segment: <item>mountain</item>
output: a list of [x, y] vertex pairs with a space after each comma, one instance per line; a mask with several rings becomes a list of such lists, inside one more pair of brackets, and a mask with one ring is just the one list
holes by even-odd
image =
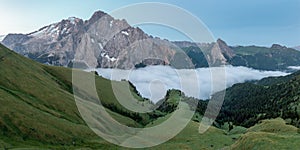
[[[78, 18], [72, 17], [65, 19], [60, 22], [49, 25], [42, 28], [37, 31], [27, 34], [8, 34], [3, 41], [3, 44], [16, 52], [39, 62], [52, 65], [63, 66], [71, 66], [74, 61], [84, 63], [85, 66], [106, 68], [115, 67], [126, 69], [134, 68], [134, 66], [140, 63], [144, 60], [151, 64], [161, 63], [164, 64], [169, 64], [176, 52], [174, 46], [168, 41], [155, 38], [146, 34], [139, 28], [132, 27], [124, 20], [113, 19], [111, 16], [101, 11], [96, 11], [89, 20], [84, 21]], [[161, 61], [157, 61], [158, 58]]]
[[[284, 71], [289, 70], [288, 66], [300, 66], [300, 52], [294, 49], [285, 47], [278, 44], [274, 44], [270, 47], [248, 46], [240, 46], [232, 47], [234, 46], [229, 46], [222, 40], [218, 38], [217, 42], [211, 43], [194, 43], [183, 41], [184, 42], [177, 41], [173, 43], [183, 49], [191, 59], [193, 63], [196, 67], [208, 67], [208, 64], [203, 61], [209, 61], [216, 66], [224, 64], [236, 66], [243, 66], [252, 68], [260, 70], [279, 70]], [[193, 49], [193, 53], [189, 52]]]
[[101, 11], [96, 11], [89, 20], [82, 21], [82, 19], [71, 17], [44, 27], [38, 30], [28, 34], [8, 34], [1, 43], [20, 54], [42, 63], [58, 66], [66, 66], [71, 67], [76, 63], [81, 65], [74, 65], [85, 68], [92, 67], [129, 69], [143, 67], [149, 65], [173, 65], [177, 68], [183, 68], [217, 66], [223, 65], [244, 66], [261, 70], [288, 70], [288, 66], [300, 66], [300, 52], [290, 48], [276, 44], [272, 45], [270, 48], [266, 47], [250, 46], [228, 46], [225, 41], [219, 39], [215, 42], [211, 43], [196, 43], [185, 41], [178, 41], [172, 42], [153, 37], [145, 33], [139, 28], [132, 27], [124, 20], [115, 19], [109, 15]]
[[250, 46], [243, 46], [231, 47], [232, 49], [236, 54], [236, 56], [229, 60], [229, 63], [235, 66], [244, 66], [262, 70], [288, 70], [289, 65], [290, 66], [299, 66], [300, 64], [300, 52], [295, 50], [295, 49], [285, 47], [277, 44], [273, 44], [270, 48], [266, 47]]
[[243, 66], [261, 70], [276, 70], [287, 71], [289, 66], [300, 66], [300, 52], [290, 48], [276, 44], [269, 47], [247, 46], [228, 46], [225, 41], [219, 39], [215, 42], [209, 43], [196, 43], [185, 41], [178, 41], [172, 42], [155, 38], [145, 33], [139, 28], [132, 27], [124, 20], [115, 19], [109, 15], [101, 11], [96, 11], [89, 20], [83, 20], [75, 17], [71, 17], [56, 23], [51, 24], [29, 34], [8, 34], [1, 43], [20, 54], [42, 63], [50, 65], [72, 67], [75, 63], [75, 66], [83, 68], [93, 67], [129, 69], [143, 67], [149, 65], [172, 65], [176, 68], [186, 68], [216, 66], [224, 65]]
[[[8, 34], [2, 43], [6, 46], [20, 54], [42, 63], [59, 66], [72, 66], [74, 62], [81, 62], [83, 66], [108, 68], [115, 67], [125, 69], [129, 69], [146, 65], [167, 65], [176, 63], [179, 60], [184, 62], [188, 66], [176, 66], [176, 68], [183, 67], [204, 66], [200, 64], [191, 64], [186, 56], [177, 50], [180, 48], [188, 48], [187, 45], [179, 44], [185, 42], [172, 42], [153, 37], [145, 33], [139, 28], [132, 27], [124, 20], [115, 19], [109, 15], [101, 11], [96, 11], [89, 20], [84, 21], [78, 18], [72, 17], [65, 19], [60, 22], [49, 25], [29, 34]], [[203, 55], [207, 58], [200, 61], [207, 61], [212, 66], [217, 66], [226, 64], [226, 58], [232, 58], [234, 54], [231, 49], [227, 46], [225, 42], [219, 39], [216, 43], [201, 44], [200, 48], [205, 50]], [[197, 54], [202, 52], [196, 49]], [[189, 42], [190, 45], [198, 46]]]
[[218, 66], [228, 64], [227, 59], [231, 59], [235, 55], [231, 48], [224, 41], [220, 39], [219, 38], [216, 42], [210, 43], [196, 43], [185, 41], [176, 41], [172, 43], [176, 45], [183, 50], [192, 61], [194, 65], [196, 68], [201, 67], [208, 67], [208, 63], [211, 66]]

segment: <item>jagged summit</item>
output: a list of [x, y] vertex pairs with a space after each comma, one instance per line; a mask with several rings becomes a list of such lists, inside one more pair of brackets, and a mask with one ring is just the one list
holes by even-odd
[[217, 43], [222, 44], [223, 44], [227, 45], [225, 41], [220, 38], [218, 38], [217, 41]]
[[31, 33], [27, 34], [27, 36], [32, 37], [44, 39], [49, 42], [58, 40], [69, 34], [70, 34], [75, 31], [79, 31], [80, 26], [84, 25], [83, 24], [83, 20], [75, 17], [69, 17], [68, 19], [64, 19], [60, 22], [54, 23], [50, 25], [44, 27], [38, 30]]
[[108, 14], [100, 10], [99, 10], [95, 12], [94, 13], [90, 19], [91, 20], [95, 19], [99, 19], [104, 16], [107, 15], [108, 15]]
[[271, 47], [271, 49], [287, 49], [287, 47], [285, 46], [283, 46], [279, 44], [273, 44]]
[[234, 57], [235, 55], [232, 49], [228, 46], [226, 42], [220, 39], [218, 39], [217, 42], [218, 46], [219, 46], [221, 51], [227, 59], [230, 59]]
[[98, 20], [104, 16], [108, 16], [108, 14], [102, 11], [99, 10], [95, 12], [94, 13], [90, 19], [85, 21], [86, 22], [90, 23], [88, 24], [93, 24], [94, 23]]
[[135, 65], [141, 63], [144, 58], [154, 58], [161, 59], [164, 63], [168, 64], [175, 53], [171, 46], [170, 42], [149, 36], [140, 29], [132, 27], [123, 19], [121, 20], [114, 18], [102, 11], [98, 11], [93, 14], [89, 20], [84, 21], [74, 16], [56, 23], [51, 24], [29, 34], [10, 34], [3, 40], [3, 44], [19, 53], [37, 61], [51, 65], [66, 66], [72, 65], [75, 60], [85, 63], [86, 66], [91, 67], [103, 67], [107, 68], [116, 67], [126, 69], [134, 68]]

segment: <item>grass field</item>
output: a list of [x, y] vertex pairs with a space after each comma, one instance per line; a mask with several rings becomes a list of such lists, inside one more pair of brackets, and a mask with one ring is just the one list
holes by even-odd
[[[112, 144], [104, 140], [95, 134], [87, 125], [81, 116], [74, 99], [72, 81], [72, 70], [67, 68], [60, 67], [46, 66], [25, 58], [0, 45], [0, 132], [0, 149], [127, 149]], [[176, 136], [167, 142], [148, 149], [259, 149], [292, 149], [300, 147], [299, 142], [300, 138], [299, 129], [290, 125], [286, 125], [284, 120], [280, 119], [267, 120], [248, 129], [242, 127], [236, 126], [229, 132], [226, 126], [222, 129], [211, 127], [203, 134], [198, 133], [199, 123], [191, 120], [184, 129]], [[155, 112], [158, 118], [150, 117], [155, 114], [144, 113], [137, 115], [121, 106], [113, 93], [111, 81], [100, 77], [95, 77], [93, 73], [83, 72], [79, 71], [79, 73], [87, 76], [86, 83], [89, 79], [95, 79], [98, 95], [108, 114], [122, 124], [138, 128], [155, 126], [169, 119], [176, 112], [166, 112], [165, 108], [178, 106], [180, 93], [176, 90], [170, 91], [163, 107]], [[127, 81], [113, 83], [119, 85], [116, 90], [120, 92], [129, 87], [130, 94], [124, 94], [123, 100], [128, 103], [132, 107], [144, 107], [148, 108], [153, 107], [151, 103], [139, 96]], [[87, 108], [97, 107], [97, 101], [89, 101], [86, 105], [86, 111], [96, 114], [94, 118], [102, 119], [102, 123], [107, 123], [109, 118], [105, 118], [93, 109], [88, 110]], [[89, 95], [88, 91], [83, 90], [79, 95], [79, 102], [84, 102]], [[196, 114], [193, 119], [201, 121], [201, 115]], [[121, 134], [119, 130], [109, 130], [112, 132]], [[188, 109], [188, 105], [183, 104], [184, 109]], [[174, 127], [178, 124], [171, 124], [170, 128]], [[106, 126], [110, 129], [114, 126]]]

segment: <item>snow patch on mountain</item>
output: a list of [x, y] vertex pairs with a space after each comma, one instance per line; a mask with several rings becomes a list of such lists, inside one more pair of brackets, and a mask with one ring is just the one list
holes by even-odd
[[101, 57], [105, 58], [110, 61], [113, 62], [117, 60], [118, 59], [114, 57], [110, 57], [107, 53], [106, 51], [102, 51], [100, 55]]
[[103, 45], [100, 43], [98, 43], [98, 44], [101, 50], [102, 48], [103, 50]]
[[106, 57], [109, 61], [113, 62], [117, 60], [115, 57], [109, 57], [109, 55], [105, 55], [105, 59]]
[[53, 38], [57, 37], [59, 35], [60, 31], [58, 26], [56, 25], [58, 24], [52, 24], [49, 26], [45, 26], [47, 27], [42, 28], [39, 30], [35, 32], [29, 34], [29, 36], [35, 37], [38, 38], [44, 38], [50, 36]]
[[68, 19], [72, 24], [76, 24], [76, 19], [78, 18], [74, 17], [69, 17]]
[[46, 57], [53, 57], [54, 55], [55, 54], [51, 53]]
[[69, 18], [60, 22], [51, 24], [51, 25], [46, 26], [42, 28], [37, 31], [27, 34], [29, 36], [42, 39], [48, 39], [49, 37], [53, 39], [53, 40], [57, 39], [60, 35], [64, 34], [68, 34], [72, 31], [73, 27], [77, 25], [80, 21], [81, 19], [74, 17], [69, 17]]
[[129, 33], [126, 31], [121, 31], [121, 33], [127, 36], [129, 36]]
[[111, 20], [110, 22], [110, 26], [111, 28], [113, 24], [113, 20]]

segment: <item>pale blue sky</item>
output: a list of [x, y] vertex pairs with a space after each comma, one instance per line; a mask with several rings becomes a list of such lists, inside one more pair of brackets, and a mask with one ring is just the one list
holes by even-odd
[[[201, 19], [212, 32], [215, 37], [224, 39], [229, 45], [262, 45], [269, 46], [273, 43], [277, 43], [289, 46], [293, 46], [300, 45], [300, 0], [250, 0], [246, 1], [236, 0], [156, 0], [153, 2], [162, 2], [176, 5], [187, 10]], [[40, 0], [0, 0], [0, 16], [1, 22], [0, 34], [15, 33], [28, 33], [40, 28], [51, 23], [57, 22], [64, 18], [71, 16], [75, 16], [86, 20], [97, 10], [102, 10], [108, 13], [120, 7], [139, 2], [150, 2], [142, 0], [92, 0], [74, 0], [70, 1], [64, 0], [51, 0], [46, 1]], [[172, 40], [183, 40], [186, 38], [182, 35], [164, 27], [141, 26], [147, 33]]]

